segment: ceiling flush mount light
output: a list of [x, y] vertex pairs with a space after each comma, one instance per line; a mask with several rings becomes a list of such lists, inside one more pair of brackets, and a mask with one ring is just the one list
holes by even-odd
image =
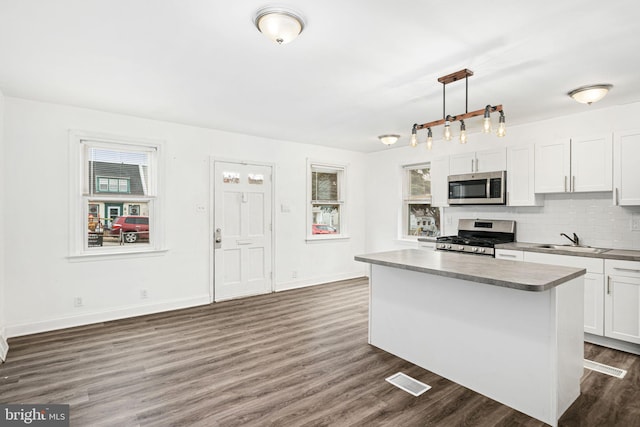
[[389, 146], [397, 142], [400, 137], [400, 135], [394, 134], [388, 134], [384, 135], [381, 135], [378, 137], [382, 143], [388, 146]]
[[585, 86], [572, 90], [567, 94], [579, 103], [589, 104], [589, 105], [600, 100], [606, 96], [608, 92], [614, 85], [608, 84], [600, 84], [596, 85]]
[[298, 14], [290, 10], [282, 8], [276, 8], [270, 7], [259, 10], [255, 18], [254, 23], [258, 30], [264, 34], [269, 38], [279, 44], [285, 44], [291, 42], [301, 33], [304, 28], [304, 21]]
[[[412, 130], [412, 139], [419, 129], [428, 129], [427, 142], [427, 149], [431, 150], [432, 144], [432, 133], [431, 128], [435, 126], [444, 125], [443, 139], [448, 141], [452, 140], [451, 122], [459, 121], [461, 124], [460, 143], [465, 144], [467, 141], [467, 135], [464, 121], [473, 117], [479, 116], [483, 115], [483, 133], [489, 133], [492, 131], [491, 120], [491, 113], [496, 112], [500, 112], [499, 125], [497, 134], [500, 138], [506, 134], [506, 127], [505, 118], [502, 105], [488, 105], [484, 108], [469, 112], [468, 109], [468, 77], [473, 76], [473, 71], [465, 69], [438, 78], [438, 82], [443, 83], [443, 118], [422, 124], [414, 124]], [[462, 79], [465, 79], [465, 113], [456, 115], [446, 115], [446, 85]]]

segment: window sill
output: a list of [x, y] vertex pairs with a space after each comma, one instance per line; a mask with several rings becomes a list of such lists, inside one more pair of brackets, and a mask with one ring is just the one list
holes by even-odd
[[307, 243], [324, 242], [333, 241], [346, 240], [350, 239], [350, 235], [318, 235], [314, 236], [307, 236], [305, 240], [306, 240]]
[[78, 262], [102, 260], [125, 259], [135, 257], [144, 257], [159, 256], [168, 252], [168, 249], [140, 249], [138, 250], [131, 250], [125, 251], [125, 250], [101, 252], [82, 253], [68, 256], [67, 259], [71, 262]]

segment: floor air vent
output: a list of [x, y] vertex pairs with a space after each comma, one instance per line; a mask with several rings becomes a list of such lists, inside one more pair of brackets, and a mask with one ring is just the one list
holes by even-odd
[[418, 396], [430, 389], [431, 387], [404, 374], [399, 372], [385, 379], [386, 381], [407, 392], [414, 396]]
[[624, 378], [627, 372], [626, 370], [621, 369], [606, 365], [596, 362], [584, 359], [584, 367], [588, 369], [609, 375], [619, 378]]

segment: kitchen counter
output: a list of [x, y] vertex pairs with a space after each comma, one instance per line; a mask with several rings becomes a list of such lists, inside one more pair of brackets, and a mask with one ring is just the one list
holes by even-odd
[[465, 280], [526, 291], [540, 292], [545, 291], [586, 273], [586, 269], [535, 264], [496, 259], [486, 256], [453, 253], [441, 251], [422, 251], [415, 249], [407, 249], [380, 253], [360, 255], [356, 256], [354, 260], [368, 263]]
[[355, 260], [370, 263], [369, 344], [388, 352], [553, 426], [579, 395], [584, 356], [583, 329], [584, 269], [552, 266], [497, 259], [487, 256], [409, 249], [355, 256]]
[[556, 248], [541, 248], [542, 243], [518, 242], [514, 242], [495, 245], [495, 249], [516, 250], [564, 255], [578, 256], [585, 257], [605, 259], [625, 260], [630, 261], [640, 261], [640, 251], [636, 250], [611, 249], [605, 248], [601, 248], [602, 252], [597, 253], [587, 252], [580, 252], [569, 250], [564, 250]]

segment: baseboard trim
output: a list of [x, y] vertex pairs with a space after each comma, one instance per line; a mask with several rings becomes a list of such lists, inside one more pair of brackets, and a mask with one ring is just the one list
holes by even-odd
[[3, 363], [6, 359], [7, 354], [9, 349], [9, 346], [4, 335], [5, 334], [0, 334], [0, 358]]
[[605, 337], [584, 333], [584, 341], [594, 344], [626, 352], [633, 354], [640, 355], [640, 345], [636, 344]]
[[209, 294], [198, 297], [167, 301], [153, 304], [124, 307], [111, 310], [105, 310], [71, 316], [67, 316], [49, 320], [9, 325], [6, 326], [6, 337], [9, 338], [85, 325], [151, 314], [209, 304]]
[[278, 292], [306, 287], [324, 284], [337, 281], [360, 278], [367, 275], [362, 271], [356, 271], [358, 272], [343, 273], [334, 275], [320, 276], [308, 279], [277, 283], [276, 286], [275, 292]]

